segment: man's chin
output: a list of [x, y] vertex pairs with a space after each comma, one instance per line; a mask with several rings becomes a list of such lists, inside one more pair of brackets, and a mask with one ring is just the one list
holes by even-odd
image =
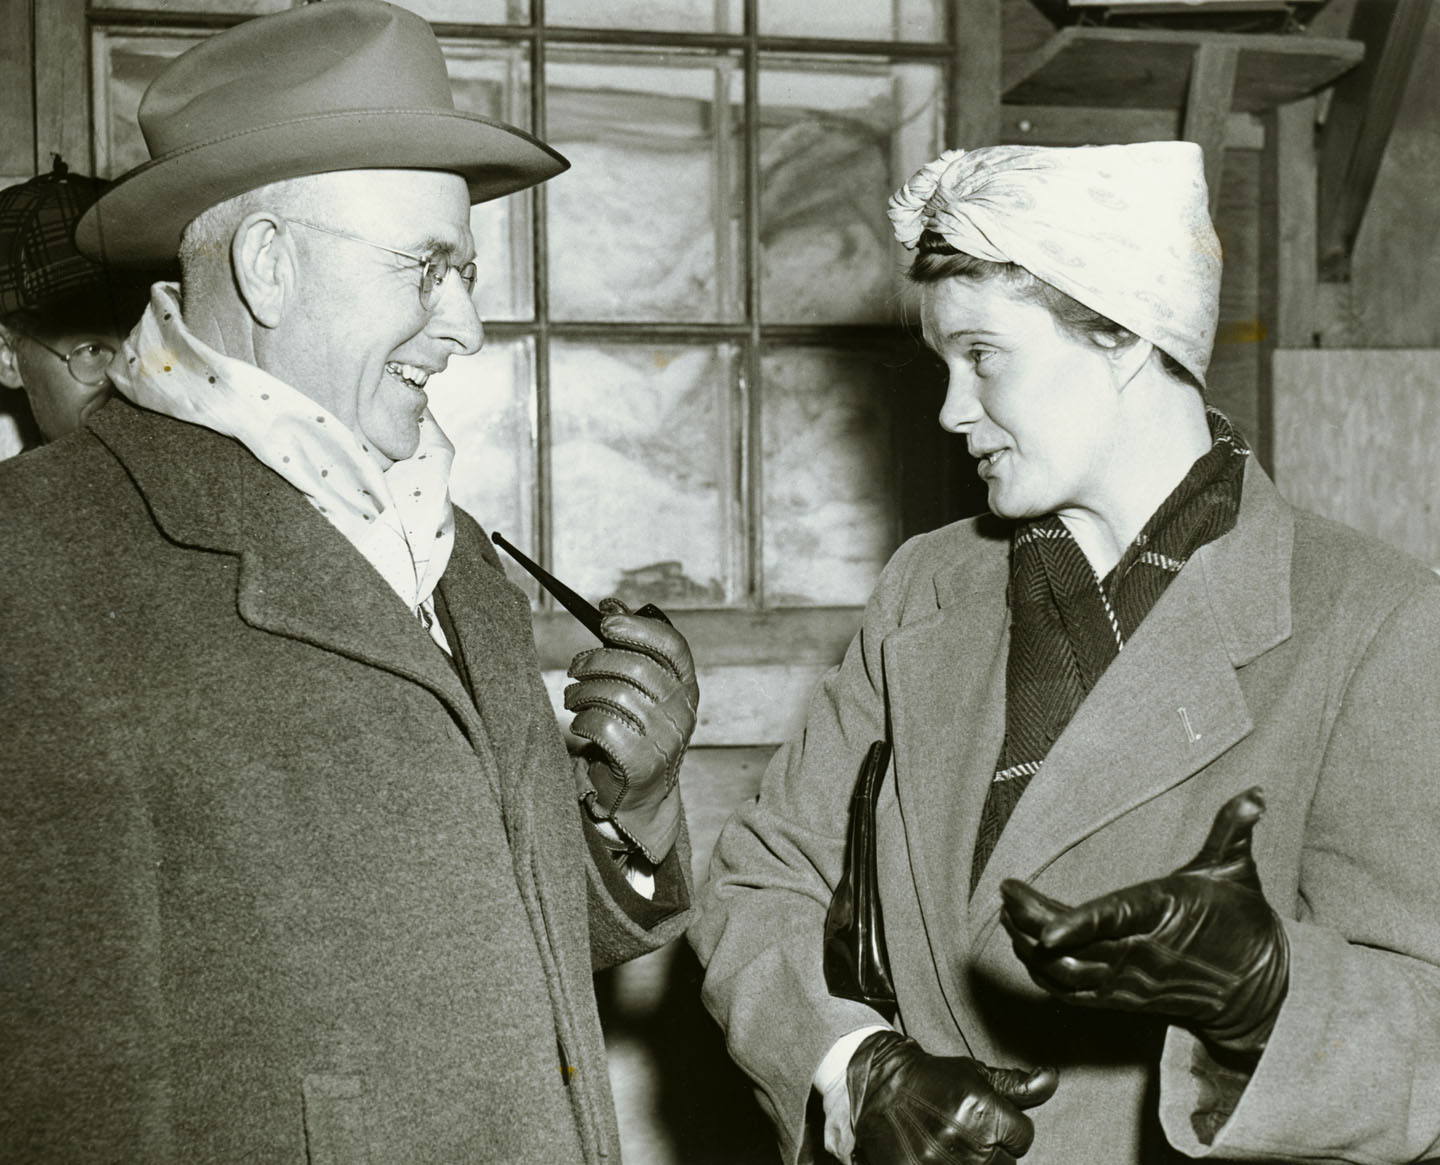
[[418, 426], [415, 426], [412, 433], [386, 436], [378, 440], [362, 432], [356, 434], [362, 445], [382, 469], [387, 469], [394, 463], [406, 460], [415, 455], [419, 444]]

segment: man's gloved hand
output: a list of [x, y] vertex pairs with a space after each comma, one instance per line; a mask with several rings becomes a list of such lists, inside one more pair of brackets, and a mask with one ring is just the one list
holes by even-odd
[[665, 620], [631, 614], [619, 599], [607, 599], [598, 604], [605, 617], [601, 627], [605, 646], [576, 654], [567, 674], [576, 681], [565, 688], [564, 707], [577, 713], [570, 729], [594, 748], [580, 793], [593, 819], [608, 821], [654, 865], [662, 861], [678, 837], [680, 813], [678, 795], [672, 797], [682, 758], [696, 722], [699, 693], [692, 656], [685, 638]]
[[1259, 788], [1232, 797], [1219, 811], [1206, 841], [1194, 859], [1165, 877], [1124, 888], [1071, 908], [1012, 878], [1002, 883], [1003, 920], [1017, 954], [1036, 983], [1064, 1000], [1082, 1005], [1154, 1014], [1188, 1028], [1213, 1048], [1252, 1060], [1263, 1051], [1288, 988], [1289, 947], [1281, 921], [1265, 900], [1251, 852], [1251, 835], [1265, 808]]
[[1029, 1150], [1034, 1135], [1033, 1122], [1021, 1110], [1038, 1106], [1054, 1095], [1059, 1075], [1052, 1068], [1038, 1068], [1028, 1073], [1014, 1069], [994, 1069], [968, 1057], [943, 1057], [926, 1054], [915, 1041], [891, 1031], [880, 1031], [862, 1041], [850, 1061], [846, 1076], [855, 1138], [854, 1165], [1010, 1165]]

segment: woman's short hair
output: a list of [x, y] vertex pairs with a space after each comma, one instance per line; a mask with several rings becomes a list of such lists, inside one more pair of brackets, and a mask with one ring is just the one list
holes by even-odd
[[[907, 273], [912, 281], [921, 284], [934, 284], [949, 278], [961, 278], [979, 282], [997, 279], [1006, 284], [1022, 298], [1046, 309], [1060, 328], [1076, 339], [1093, 342], [1110, 341], [1103, 346], [1128, 346], [1138, 339], [1136, 334], [1108, 317], [1086, 306], [1018, 264], [985, 260], [956, 249], [935, 232], [927, 230], [919, 238], [915, 257]], [[1179, 380], [1199, 388], [1194, 376], [1167, 353], [1157, 347], [1164, 369]]]

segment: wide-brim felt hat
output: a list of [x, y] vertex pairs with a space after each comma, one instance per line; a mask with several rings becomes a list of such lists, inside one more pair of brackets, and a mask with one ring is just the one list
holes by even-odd
[[184, 227], [205, 209], [247, 191], [280, 180], [331, 171], [392, 168], [448, 171], [464, 177], [474, 204], [527, 188], [565, 171], [569, 164], [556, 150], [514, 126], [455, 109], [443, 55], [429, 25], [418, 15], [379, 0], [326, 0], [286, 12], [254, 18], [210, 38], [174, 59], [146, 90], [137, 117], [152, 159], [121, 176], [78, 223], [75, 240], [82, 251], [110, 263], [146, 265], [174, 259]]

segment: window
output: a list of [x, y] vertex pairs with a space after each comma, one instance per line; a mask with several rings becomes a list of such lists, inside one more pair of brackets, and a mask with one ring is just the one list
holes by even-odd
[[[580, 592], [681, 609], [772, 615], [767, 636], [790, 613], [848, 607], [847, 628], [900, 537], [929, 519], [946, 458], [916, 433], [934, 430], [934, 397], [917, 387], [918, 347], [905, 322], [903, 267], [884, 213], [889, 192], [941, 149], [950, 57], [941, 0], [819, 5], [784, 0], [413, 0], [406, 5], [433, 22], [449, 62], [457, 106], [533, 130], [572, 160], [572, 169], [535, 191], [473, 209], [482, 276], [474, 294], [488, 333], [484, 349], [431, 381], [432, 408], [458, 447], [454, 496], [489, 529], [501, 531]], [[159, 0], [92, 2], [96, 156], [101, 173], [115, 175], [145, 158], [133, 117], [144, 87], [171, 56], [223, 24], [284, 5], [275, 0], [210, 0], [206, 17], [167, 17]], [[515, 570], [543, 618], [551, 602]]]

